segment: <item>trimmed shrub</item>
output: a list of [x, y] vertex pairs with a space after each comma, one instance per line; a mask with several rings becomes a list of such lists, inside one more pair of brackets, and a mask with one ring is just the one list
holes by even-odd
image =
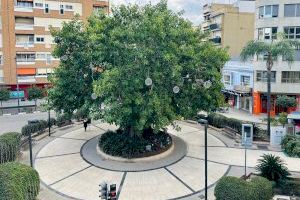
[[65, 113], [63, 114], [62, 114], [57, 117], [56, 124], [59, 128], [60, 127], [71, 124], [72, 115]]
[[[50, 118], [50, 125], [51, 127], [55, 125], [56, 125], [56, 119], [54, 118]], [[47, 122], [48, 124], [48, 119]]]
[[273, 194], [272, 187], [272, 183], [266, 179], [262, 177], [258, 177], [254, 178], [250, 181], [249, 182], [239, 178], [235, 177], [222, 177], [217, 184], [214, 191], [215, 196], [217, 200], [257, 200], [255, 199], [264, 200], [269, 200], [271, 199]]
[[223, 128], [227, 126], [235, 130], [239, 133], [241, 134], [242, 124], [243, 122], [241, 120], [230, 118], [225, 117], [225, 116], [215, 113], [210, 113], [207, 118], [209, 124], [218, 128]]
[[253, 199], [262, 200], [268, 200], [272, 199], [273, 195], [272, 182], [268, 181], [266, 178], [260, 177], [256, 177], [252, 179], [250, 183], [252, 188], [251, 196], [253, 196]]
[[0, 164], [2, 163], [15, 161], [19, 153], [21, 141], [21, 135], [20, 133], [12, 132], [10, 133], [6, 133], [0, 136]]
[[284, 151], [286, 153], [290, 156], [295, 157], [299, 157], [300, 159], [300, 139], [298, 138], [294, 135], [286, 135], [283, 139], [281, 144]]
[[39, 176], [36, 170], [28, 166], [19, 163], [13, 162], [8, 162], [0, 165], [0, 199], [7, 200], [35, 200], [39, 192], [40, 183]]
[[36, 123], [28, 124], [23, 127], [21, 131], [23, 136], [28, 136], [29, 134], [38, 133], [42, 133], [48, 126], [48, 122], [44, 120], [40, 120]]

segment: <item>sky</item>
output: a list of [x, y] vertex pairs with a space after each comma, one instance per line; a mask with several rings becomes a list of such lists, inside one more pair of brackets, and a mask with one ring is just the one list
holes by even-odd
[[[176, 12], [178, 12], [184, 10], [184, 12], [183, 16], [187, 19], [191, 21], [194, 25], [198, 25], [201, 23], [202, 19], [202, 6], [206, 3], [208, 3], [212, 1], [220, 3], [224, 3], [224, 2], [228, 3], [234, 0], [168, 0], [168, 2], [169, 8]], [[158, 0], [111, 0], [112, 5], [116, 6], [122, 4], [130, 4], [128, 3], [134, 4], [136, 3], [141, 5], [150, 2], [154, 4], [160, 1]]]

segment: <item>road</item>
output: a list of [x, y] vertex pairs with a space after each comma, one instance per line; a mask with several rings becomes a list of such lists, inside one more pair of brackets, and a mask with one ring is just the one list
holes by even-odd
[[[21, 132], [22, 127], [27, 124], [28, 120], [38, 119], [42, 120], [47, 120], [48, 118], [48, 113], [46, 112], [42, 112], [40, 113], [22, 114], [17, 115], [5, 116], [0, 116], [0, 135], [7, 132]], [[52, 112], [51, 112], [51, 116], [54, 117], [56, 113]]]

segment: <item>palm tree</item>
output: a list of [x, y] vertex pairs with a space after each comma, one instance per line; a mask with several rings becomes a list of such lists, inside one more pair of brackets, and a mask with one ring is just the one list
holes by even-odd
[[271, 118], [270, 114], [271, 108], [271, 73], [273, 65], [277, 58], [281, 56], [290, 64], [294, 62], [295, 50], [296, 47], [297, 49], [300, 45], [299, 41], [285, 39], [284, 37], [281, 37], [277, 40], [276, 40], [269, 42], [259, 40], [255, 40], [248, 42], [248, 43], [243, 49], [240, 56], [243, 61], [245, 61], [256, 56], [266, 56], [267, 80], [267, 103], [268, 125], [268, 133], [270, 136], [270, 128]]
[[256, 169], [260, 174], [261, 176], [267, 178], [268, 180], [278, 182], [279, 180], [283, 180], [287, 178], [290, 174], [290, 173], [283, 160], [278, 156], [277, 156], [270, 154], [264, 154], [258, 161], [258, 166], [257, 164]]

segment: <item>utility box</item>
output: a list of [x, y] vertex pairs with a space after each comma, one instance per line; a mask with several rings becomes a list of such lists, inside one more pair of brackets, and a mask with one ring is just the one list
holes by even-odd
[[286, 128], [282, 126], [272, 126], [271, 129], [270, 141], [270, 145], [274, 147], [280, 146], [283, 138], [286, 134]]
[[251, 124], [242, 124], [242, 140], [241, 142], [243, 146], [252, 146], [253, 142], [253, 125]]

